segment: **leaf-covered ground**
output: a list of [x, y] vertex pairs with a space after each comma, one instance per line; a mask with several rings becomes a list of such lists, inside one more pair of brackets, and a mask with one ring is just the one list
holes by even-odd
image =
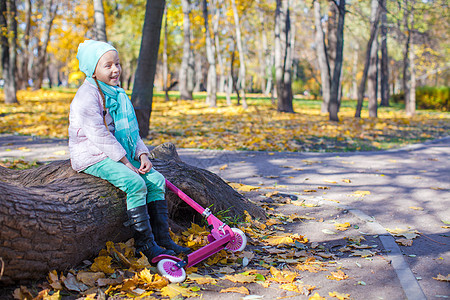
[[[320, 113], [320, 101], [295, 99], [294, 104], [295, 114], [278, 113], [268, 98], [254, 96], [248, 100], [249, 108], [244, 110], [241, 106], [226, 106], [224, 100], [219, 100], [218, 107], [209, 108], [201, 98], [193, 101], [179, 101], [174, 98], [168, 102], [159, 97], [154, 98], [148, 144], [156, 145], [170, 141], [180, 148], [194, 148], [236, 150], [293, 151], [360, 151], [392, 148], [448, 135], [450, 131], [450, 113], [443, 113], [420, 111], [414, 118], [407, 118], [402, 110], [395, 107], [387, 108], [379, 108], [379, 118], [368, 118], [365, 109], [361, 119], [354, 119], [354, 101], [344, 101], [340, 113], [341, 123], [330, 123], [326, 114]], [[68, 116], [70, 102], [74, 95], [74, 90], [63, 92], [41, 90], [36, 92], [28, 91], [21, 91], [17, 94], [21, 105], [6, 105], [0, 101], [0, 133], [15, 133], [64, 138], [67, 137]]]
[[[281, 290], [289, 298], [303, 295], [307, 299], [351, 299], [351, 295], [344, 292], [332, 291], [326, 293], [317, 291], [321, 288], [315, 285], [313, 280], [309, 280], [305, 273], [316, 274], [320, 273], [326, 280], [339, 282], [350, 278], [343, 267], [338, 264], [335, 255], [322, 245], [310, 242], [307, 237], [296, 233], [288, 233], [285, 228], [290, 224], [301, 221], [324, 222], [315, 218], [313, 213], [307, 210], [318, 206], [304, 202], [297, 204], [305, 208], [305, 215], [293, 214], [287, 215], [273, 212], [273, 207], [292, 203], [279, 192], [269, 192], [263, 196], [271, 200], [271, 205], [265, 205], [270, 217], [266, 222], [257, 221], [247, 214], [239, 225], [248, 237], [248, 243], [245, 251], [233, 253], [223, 250], [201, 263], [186, 270], [187, 278], [185, 282], [178, 284], [170, 283], [158, 274], [156, 268], [149, 264], [145, 256], [134, 257], [133, 240], [115, 244], [109, 241], [99, 255], [91, 260], [86, 260], [83, 265], [64, 273], [53, 271], [48, 274], [47, 280], [32, 287], [23, 286], [14, 290], [13, 294], [16, 299], [96, 299], [107, 296], [116, 299], [184, 299], [194, 297], [201, 297], [205, 293], [240, 293], [243, 299], [261, 299], [265, 290], [272, 294], [274, 289]], [[205, 227], [193, 224], [191, 228], [174, 237], [175, 241], [196, 250], [206, 245], [209, 232]], [[373, 257], [379, 253], [377, 246], [365, 244], [365, 238], [361, 235], [348, 237], [345, 247], [340, 248], [340, 252], [365, 258]], [[335, 223], [335, 230], [344, 231], [350, 228], [350, 224]], [[242, 192], [260, 189], [252, 186], [240, 185], [238, 190]], [[259, 289], [259, 295], [250, 293]], [[366, 285], [362, 280], [357, 284]]]

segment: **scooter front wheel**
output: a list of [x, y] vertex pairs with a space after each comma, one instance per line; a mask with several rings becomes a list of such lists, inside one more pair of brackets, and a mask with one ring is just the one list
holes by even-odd
[[226, 249], [231, 251], [233, 252], [237, 252], [241, 251], [246, 247], [247, 241], [246, 234], [245, 236], [244, 232], [237, 228], [231, 228], [234, 234], [234, 238], [225, 246]]
[[171, 282], [174, 283], [178, 283], [183, 282], [186, 278], [186, 274], [184, 269], [176, 266], [176, 262], [174, 260], [170, 259], [161, 259], [157, 264], [157, 269], [161, 276], [165, 277], [167, 279]]

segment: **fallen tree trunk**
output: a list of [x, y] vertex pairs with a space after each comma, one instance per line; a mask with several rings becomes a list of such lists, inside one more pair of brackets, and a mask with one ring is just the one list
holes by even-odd
[[[107, 241], [125, 241], [131, 237], [131, 231], [123, 226], [126, 216], [126, 197], [124, 193], [107, 182], [86, 174], [74, 172], [70, 166], [70, 160], [54, 162], [33, 169], [23, 170], [13, 170], [0, 167], [0, 273], [4, 269], [0, 280], [1, 284], [10, 284], [23, 280], [40, 279], [46, 276], [49, 271], [54, 270], [64, 271], [98, 254]], [[253, 217], [265, 218], [264, 211], [259, 207], [251, 203], [233, 189], [218, 176], [206, 170], [187, 165], [180, 160], [173, 144], [164, 144], [155, 148], [151, 153], [152, 163], [165, 177], [197, 202], [204, 207], [212, 207], [213, 212], [228, 210], [230, 216], [241, 216], [246, 209]], [[169, 204], [169, 213], [172, 219], [171, 228], [186, 226], [192, 221], [202, 217], [173, 193], [168, 191], [166, 198]]]

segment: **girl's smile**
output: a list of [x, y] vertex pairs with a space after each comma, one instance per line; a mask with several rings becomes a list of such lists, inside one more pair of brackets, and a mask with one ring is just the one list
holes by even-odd
[[119, 58], [117, 51], [112, 50], [107, 52], [100, 58], [98, 62], [93, 76], [99, 80], [111, 86], [115, 86], [119, 85], [119, 81], [121, 72], [122, 71]]

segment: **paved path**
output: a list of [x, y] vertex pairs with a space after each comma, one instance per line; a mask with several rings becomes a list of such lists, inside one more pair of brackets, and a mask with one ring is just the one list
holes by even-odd
[[[324, 275], [309, 273], [304, 279], [305, 283], [319, 285], [323, 291], [331, 291], [335, 288], [348, 293], [355, 299], [431, 299], [450, 298], [450, 283], [432, 279], [439, 274], [446, 276], [450, 273], [450, 231], [444, 221], [450, 221], [450, 137], [390, 151], [350, 153], [285, 153], [224, 151], [177, 149], [183, 162], [212, 171], [227, 180], [260, 187], [259, 191], [249, 193], [248, 197], [254, 201], [269, 201], [263, 196], [265, 191], [277, 191], [295, 200], [315, 204], [312, 208], [294, 205], [279, 206], [277, 210], [286, 214], [313, 214], [316, 220], [294, 224], [288, 230], [306, 235], [311, 241], [336, 249], [335, 245], [345, 245], [345, 238], [352, 234], [363, 234], [368, 242], [375, 245], [387, 255], [366, 258], [342, 256], [339, 261], [346, 273], [352, 276], [351, 280], [335, 282], [325, 279]], [[0, 160], [18, 158], [26, 160], [47, 161], [68, 158], [67, 141], [63, 140], [49, 140], [11, 135], [0, 135]], [[386, 230], [398, 228], [421, 233], [410, 247], [398, 246]], [[327, 234], [335, 222], [351, 222], [352, 230], [333, 235]], [[336, 250], [336, 255], [343, 255]]]

